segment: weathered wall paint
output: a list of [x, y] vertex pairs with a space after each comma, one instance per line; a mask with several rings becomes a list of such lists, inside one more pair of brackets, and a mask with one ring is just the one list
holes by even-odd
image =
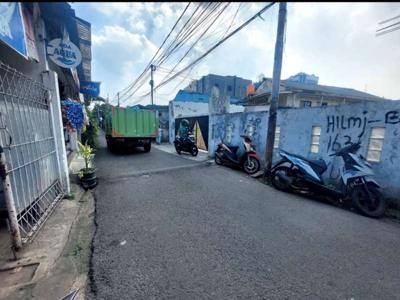
[[213, 157], [217, 146], [221, 139], [228, 144], [237, 145], [241, 145], [243, 139], [239, 136], [246, 133], [252, 137], [255, 146], [262, 159], [265, 155], [268, 112], [249, 112], [247, 113], [238, 113], [218, 115], [211, 115], [209, 125], [209, 156]]
[[[205, 116], [209, 115], [209, 103], [197, 102], [169, 101], [169, 140], [171, 144], [175, 137], [175, 118], [195, 117], [200, 116]], [[230, 104], [228, 109], [230, 113], [240, 112], [244, 111], [244, 107], [240, 105]]]
[[[278, 110], [278, 125], [281, 129], [279, 148], [284, 150], [315, 159], [322, 157], [329, 165], [324, 178], [334, 184], [339, 178], [339, 171], [342, 166], [341, 158], [328, 157], [330, 154], [352, 142], [357, 142], [360, 138], [361, 144], [360, 154], [367, 157], [370, 134], [373, 127], [385, 127], [385, 137], [380, 162], [371, 162], [376, 178], [383, 187], [384, 194], [390, 198], [397, 198], [396, 202], [400, 203], [400, 101], [384, 101], [380, 102], [347, 105], [343, 105], [320, 108], [288, 109]], [[321, 126], [319, 153], [310, 153], [311, 142], [312, 126]], [[279, 159], [277, 151], [274, 152], [274, 160]]]
[[[323, 178], [332, 184], [339, 180], [339, 171], [342, 166], [341, 158], [328, 157], [332, 152], [352, 142], [357, 142], [360, 138], [361, 144], [360, 154], [366, 157], [372, 127], [385, 127], [385, 137], [380, 162], [371, 162], [377, 180], [383, 187], [384, 194], [400, 205], [400, 101], [382, 101], [380, 102], [367, 102], [358, 104], [292, 109], [278, 109], [277, 126], [280, 126], [280, 137], [279, 147], [274, 150], [274, 162], [280, 159], [278, 150], [281, 149], [313, 159], [323, 158], [329, 166]], [[244, 131], [251, 124], [256, 129], [253, 138], [257, 149], [262, 159], [264, 159], [266, 144], [265, 146], [268, 118], [268, 112], [248, 112], [210, 116], [209, 133], [209, 156], [213, 157], [217, 145], [221, 138], [238, 145], [241, 140], [240, 136]], [[310, 153], [311, 143], [312, 126], [321, 126], [319, 153]]]

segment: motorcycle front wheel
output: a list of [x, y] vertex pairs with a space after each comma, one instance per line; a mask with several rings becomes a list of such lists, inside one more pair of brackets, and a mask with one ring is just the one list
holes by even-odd
[[[355, 208], [362, 214], [369, 217], [376, 218], [381, 217], [384, 213], [386, 208], [386, 204], [380, 193], [379, 188], [374, 185], [368, 183], [364, 186], [360, 185], [353, 188], [351, 192], [351, 196], [352, 202]], [[368, 189], [369, 193], [365, 190]]]
[[192, 146], [191, 151], [192, 156], [197, 156], [198, 152], [198, 150], [197, 146]]
[[258, 159], [254, 157], [250, 156], [245, 161], [243, 166], [244, 170], [248, 175], [252, 175], [256, 173], [260, 170], [260, 163]]
[[175, 148], [177, 153], [179, 154], [177, 155], [181, 155], [181, 151], [180, 147], [175, 144]]

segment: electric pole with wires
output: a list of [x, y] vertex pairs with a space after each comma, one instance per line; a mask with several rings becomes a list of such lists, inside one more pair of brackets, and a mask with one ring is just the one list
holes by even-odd
[[151, 104], [153, 107], [154, 103], [154, 86], [153, 73], [156, 69], [156, 66], [152, 64], [150, 65], [151, 75], [150, 85], [151, 87]]
[[286, 22], [287, 4], [286, 2], [280, 2], [279, 5], [279, 11], [277, 33], [276, 43], [275, 48], [274, 61], [273, 74], [272, 85], [271, 102], [269, 110], [268, 129], [267, 133], [266, 150], [265, 157], [266, 165], [266, 169], [264, 175], [265, 176], [269, 177], [272, 164], [273, 151], [275, 138], [275, 134], [277, 115], [277, 110], [279, 99], [280, 80], [281, 74], [282, 63], [282, 59], [284, 43], [284, 39]]

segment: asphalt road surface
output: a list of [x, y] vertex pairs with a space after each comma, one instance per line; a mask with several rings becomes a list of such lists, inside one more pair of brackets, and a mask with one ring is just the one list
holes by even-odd
[[[102, 148], [97, 158], [100, 180], [95, 192], [97, 230], [94, 238], [91, 272], [91, 283], [96, 299], [400, 299], [400, 224], [391, 221], [370, 219], [330, 205], [277, 191], [239, 172], [217, 166], [194, 165], [191, 161], [154, 149], [149, 153], [138, 154], [112, 155]], [[183, 168], [167, 170], [175, 165]]]

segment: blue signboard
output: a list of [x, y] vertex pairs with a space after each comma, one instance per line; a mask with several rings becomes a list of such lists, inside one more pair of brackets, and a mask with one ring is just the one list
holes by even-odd
[[80, 84], [80, 91], [83, 95], [84, 94], [96, 97], [99, 96], [100, 92], [100, 82], [82, 81]]
[[21, 4], [17, 2], [0, 2], [0, 40], [7, 44], [19, 53], [26, 57], [27, 57], [27, 48], [26, 44], [24, 27], [23, 22], [21, 10]]

